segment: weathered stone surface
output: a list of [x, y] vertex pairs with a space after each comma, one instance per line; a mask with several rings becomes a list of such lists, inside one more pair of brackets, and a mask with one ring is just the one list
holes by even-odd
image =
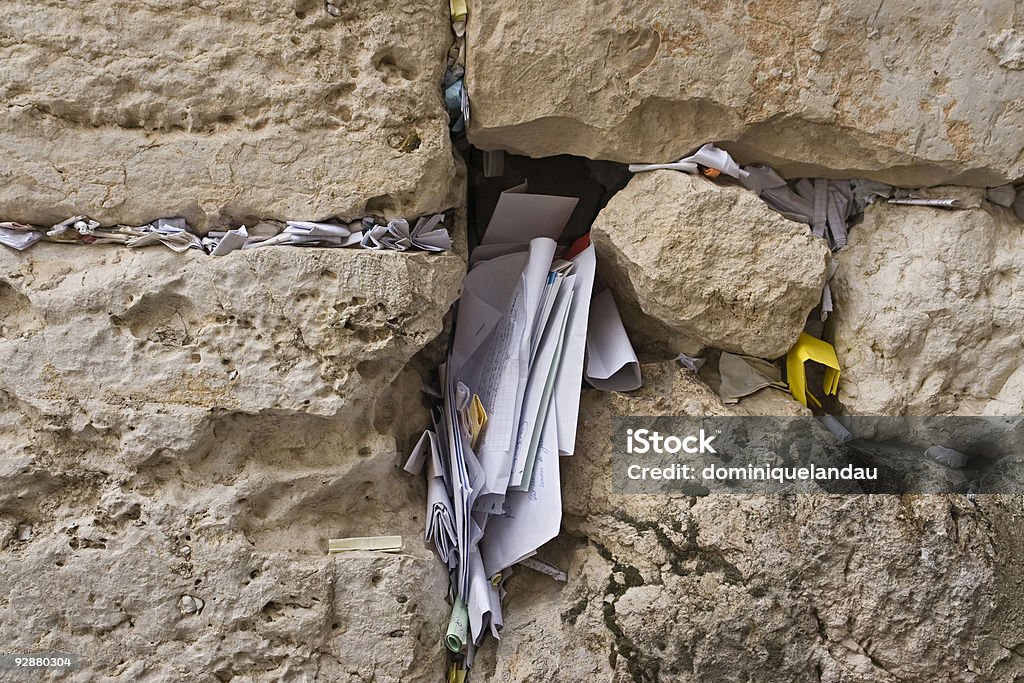
[[[435, 681], [442, 673], [437, 647], [448, 611], [444, 601], [447, 574], [420, 542], [423, 488], [397, 469], [394, 437], [313, 416], [227, 413], [211, 419], [208, 431], [189, 448], [154, 452], [148, 461], [130, 465], [116, 460], [116, 430], [87, 426], [77, 430], [30, 422], [21, 442], [5, 429], [5, 464], [0, 495], [0, 633], [7, 649], [74, 652], [86, 659], [77, 681], [111, 677], [165, 681], [242, 677], [251, 680], [371, 680]], [[325, 556], [327, 537], [400, 533], [408, 540], [405, 554]], [[204, 601], [199, 613], [183, 613], [180, 603], [184, 596]], [[14, 528], [31, 523], [32, 539], [24, 543], [12, 539]], [[419, 377], [401, 391], [415, 391]]]
[[835, 344], [842, 369], [839, 398], [850, 413], [888, 415], [940, 415], [949, 413], [987, 415], [1020, 415], [1024, 407], [1024, 370], [1021, 366], [1024, 280], [1024, 225], [1014, 219], [1008, 209], [992, 206], [949, 212], [921, 207], [869, 206], [864, 222], [851, 231], [850, 243], [839, 255], [840, 266], [833, 282]]
[[[601, 268], [615, 290], [619, 304], [638, 308], [668, 331], [667, 345], [692, 353], [705, 346], [771, 359], [785, 354], [797, 338], [812, 308], [818, 303], [827, 275], [830, 254], [824, 241], [811, 235], [806, 225], [787, 220], [768, 208], [756, 195], [740, 187], [720, 185], [699, 177], [670, 170], [637, 174], [625, 189], [616, 194], [597, 218], [591, 231]], [[627, 314], [627, 318], [639, 332], [652, 327]]]
[[[459, 291], [465, 256], [271, 248], [224, 257], [41, 244], [22, 254], [0, 248], [0, 649], [77, 652], [85, 664], [67, 680], [434, 682], [443, 678], [447, 572], [422, 545], [424, 485], [399, 467], [429, 416], [419, 389], [444, 354], [443, 318]], [[630, 395], [585, 392], [578, 453], [563, 460], [564, 532], [540, 555], [569, 570], [567, 585], [518, 568], [508, 584], [502, 639], [480, 650], [472, 680], [612, 683], [948, 681], [975, 683], [1023, 679], [1021, 496], [622, 496], [611, 493], [608, 443], [618, 415], [807, 414], [786, 394], [770, 388], [728, 408], [692, 374], [666, 363], [644, 366], [645, 388]], [[445, 3], [370, 4], [295, 0], [278, 8], [233, 0], [69, 3], [15, 0], [1, 13], [0, 218], [48, 223], [82, 211], [110, 224], [181, 213], [198, 227], [252, 219], [417, 215], [464, 204], [437, 86], [451, 37]], [[593, 0], [553, 6], [527, 0], [516, 5], [471, 3], [469, 46], [474, 141], [533, 154], [573, 153], [625, 161], [666, 161], [717, 138], [743, 158], [773, 162], [788, 174], [869, 175], [907, 185], [944, 180], [993, 185], [1024, 174], [1021, 29], [1010, 0], [920, 8], [840, 2], [650, 3], [624, 10]], [[1024, 407], [1020, 289], [1024, 233], [1010, 212], [980, 203], [977, 192], [956, 191], [971, 209], [957, 212], [875, 205], [852, 233], [834, 286], [842, 400], [851, 412], [1020, 414]], [[638, 176], [603, 212], [594, 231], [603, 276], [613, 285], [625, 318], [651, 342], [694, 353], [706, 346], [770, 357], [786, 352], [819, 296], [829, 258], [825, 246], [742, 190], [675, 173]], [[326, 556], [327, 538], [401, 533], [404, 553]], [[952, 447], [978, 434], [941, 433]], [[604, 189], [619, 181], [606, 167]]]
[[528, 624], [523, 628], [508, 628], [494, 651], [483, 650], [478, 665], [485, 679], [611, 682], [644, 681], [734, 681], [859, 683], [863, 681], [970, 681], [1011, 680], [1023, 672], [1020, 659], [1006, 650], [1009, 643], [1020, 642], [1018, 574], [1022, 565], [1016, 529], [1019, 498], [988, 498], [975, 507], [962, 496], [813, 496], [776, 497], [716, 495], [700, 498], [611, 494], [609, 444], [615, 416], [651, 414], [792, 414], [802, 409], [780, 392], [770, 389], [740, 403], [734, 412], [724, 406], [694, 376], [671, 365], [644, 365], [645, 388], [631, 395], [584, 394], [580, 449], [564, 462], [565, 532], [542, 556], [568, 568], [569, 582], [563, 585], [526, 571], [510, 579], [505, 624]]
[[608, 3], [597, 0], [557, 4], [528, 0], [524, 2], [470, 2], [468, 82], [473, 108], [469, 139], [482, 148], [503, 148], [535, 156], [568, 153], [627, 162], [664, 162], [679, 158], [705, 142], [716, 139], [743, 158], [770, 162], [789, 175], [814, 175], [814, 169], [829, 169], [841, 176], [865, 174], [886, 181], [914, 185], [953, 181], [984, 185], [1024, 176], [1021, 134], [1024, 123], [1024, 73], [1020, 69], [1020, 5], [1012, 0], [960, 3], [949, 0], [917, 9], [901, 4], [798, 0], [745, 3]]
[[7, 2], [0, 21], [0, 43], [6, 56], [0, 70], [0, 95], [7, 106], [0, 111], [0, 215], [2, 219], [50, 223], [84, 212], [105, 223], [143, 223], [162, 215], [183, 215], [200, 228], [221, 219], [359, 217], [369, 213], [411, 217], [452, 207], [455, 170], [439, 88], [451, 35], [444, 3], [416, 0], [390, 13], [367, 1], [343, 3], [341, 16], [329, 15], [322, 0], [271, 3], [175, 1], [143, 4], [121, 0], [87, 3], [72, 10], [59, 0]]
[[[82, 654], [86, 664], [71, 680], [312, 680], [439, 681], [443, 665], [438, 646], [447, 617], [447, 573], [421, 543], [424, 484], [398, 469], [416, 431], [430, 423], [419, 397], [422, 377], [408, 366], [411, 358], [441, 330], [443, 317], [458, 293], [465, 264], [461, 256], [279, 247], [234, 253], [220, 259], [194, 254], [41, 244], [22, 254], [0, 251], [0, 306], [4, 312], [0, 358], [0, 640], [9, 651], [58, 650]], [[327, 538], [400, 533], [406, 540], [405, 554], [326, 556]], [[31, 536], [21, 541], [17, 530], [31, 526]]]
[[6, 314], [2, 322], [5, 363], [0, 368], [0, 388], [39, 411], [65, 410], [71, 402], [96, 415], [160, 407], [166, 410], [291, 411], [359, 420], [359, 408], [373, 399], [381, 385], [390, 382], [413, 354], [440, 332], [443, 315], [458, 295], [465, 264], [455, 252], [442, 255], [280, 247], [238, 252], [218, 259], [193, 251], [178, 255], [160, 247], [138, 251], [41, 243], [26, 252], [0, 251], [0, 304]]

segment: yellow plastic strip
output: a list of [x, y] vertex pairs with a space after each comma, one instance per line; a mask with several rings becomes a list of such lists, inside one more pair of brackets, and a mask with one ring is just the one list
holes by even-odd
[[450, 8], [452, 20], [456, 22], [466, 20], [468, 12], [466, 0], [450, 0]]

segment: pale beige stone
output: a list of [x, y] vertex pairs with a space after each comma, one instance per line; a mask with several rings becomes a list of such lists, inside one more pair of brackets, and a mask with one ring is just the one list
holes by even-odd
[[946, 211], [923, 207], [875, 205], [868, 208], [863, 223], [852, 230], [849, 244], [839, 255], [840, 266], [833, 281], [835, 346], [842, 369], [839, 398], [850, 414], [911, 415], [1020, 415], [1024, 407], [1024, 369], [1020, 364], [1024, 315], [1021, 293], [1024, 288], [1024, 226], [1006, 209], [992, 205], [960, 211]]
[[[440, 640], [448, 616], [446, 571], [423, 545], [424, 484], [398, 467], [429, 418], [412, 358], [436, 337], [459, 290], [465, 266], [461, 239], [459, 250], [442, 255], [276, 247], [212, 257], [196, 253], [40, 244], [23, 253], [0, 251], [0, 308], [5, 313], [0, 344], [0, 552], [0, 639], [10, 651], [65, 651], [83, 656], [83, 667], [73, 680], [228, 680], [437, 681], [443, 674]], [[403, 535], [403, 553], [326, 555], [329, 537]], [[16, 530], [32, 526], [27, 541]]]
[[962, 496], [754, 496], [717, 494], [705, 497], [618, 495], [611, 492], [609, 446], [615, 418], [628, 415], [797, 414], [804, 410], [782, 392], [767, 390], [732, 409], [725, 406], [691, 374], [674, 364], [644, 365], [645, 388], [629, 395], [586, 392], [581, 406], [584, 430], [575, 456], [562, 459], [566, 517], [562, 536], [540, 554], [568, 570], [567, 585], [525, 570], [512, 577], [504, 617], [509, 628], [498, 645], [479, 654], [478, 672], [487, 680], [532, 681], [550, 680], [598, 683], [731, 681], [856, 683], [895, 680], [926, 683], [939, 679], [974, 682], [1012, 679], [1023, 671], [1019, 658], [1006, 654], [1005, 642], [1020, 639], [1019, 601], [1014, 576], [1022, 563], [1015, 517], [1020, 497], [989, 497], [974, 505]]
[[134, 3], [111, 0], [70, 6], [58, 0], [7, 2], [0, 18], [0, 39], [5, 55], [0, 71], [0, 94], [6, 106], [0, 110], [0, 219], [52, 223], [82, 212], [104, 223], [144, 223], [161, 216], [182, 215], [200, 229], [223, 220], [357, 218], [367, 214], [413, 217], [456, 206], [455, 170], [439, 88], [451, 36], [444, 4], [418, 0], [390, 13], [369, 2], [349, 3], [337, 18], [318, 0], [256, 4], [242, 1]]
[[565, 153], [626, 162], [665, 162], [679, 158], [708, 141], [719, 140], [743, 159], [770, 162], [789, 175], [811, 175], [824, 168], [838, 176], [865, 175], [909, 186], [951, 181], [990, 186], [1024, 176], [1020, 131], [1024, 125], [1024, 73], [1020, 69], [1020, 9], [1015, 0], [942, 1], [918, 12], [901, 3], [866, 3], [847, 0], [787, 0], [767, 2], [610, 3], [593, 0], [555, 4], [541, 0], [470, 2], [468, 83], [473, 109], [469, 139], [484, 149], [503, 148], [537, 157]]
[[436, 254], [338, 249], [279, 247], [240, 251], [218, 259], [194, 250], [179, 255], [159, 246], [141, 250], [40, 243], [26, 252], [0, 251], [0, 303], [6, 311], [2, 334], [8, 361], [0, 369], [2, 388], [42, 411], [71, 401], [122, 410], [152, 406], [184, 406], [236, 411], [292, 411], [357, 420], [359, 407], [372, 399], [420, 348], [440, 333], [442, 317], [459, 293], [465, 263], [457, 253]]
[[819, 303], [829, 264], [829, 251], [824, 240], [812, 236], [806, 225], [790, 221], [767, 207], [756, 195], [738, 186], [718, 185], [704, 178], [673, 171], [640, 172], [599, 213], [591, 233], [602, 271], [615, 291], [620, 306], [635, 308], [657, 323], [652, 326], [632, 315], [633, 329], [641, 335], [652, 335], [668, 346], [692, 353], [705, 346], [766, 358], [783, 356], [796, 340], [812, 308]]

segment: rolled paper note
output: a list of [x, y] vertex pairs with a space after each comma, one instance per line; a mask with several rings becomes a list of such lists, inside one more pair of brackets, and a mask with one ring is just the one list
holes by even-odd
[[853, 439], [852, 433], [834, 417], [830, 415], [824, 415], [820, 418], [823, 424], [841, 443], [847, 443]]
[[466, 604], [462, 599], [456, 598], [447, 632], [445, 638], [445, 642], [446, 646], [451, 652], [456, 653], [461, 652], [466, 643], [468, 635], [468, 612]]
[[698, 167], [696, 163], [681, 161], [663, 164], [629, 164], [628, 170], [633, 173], [657, 170], [674, 170], [694, 174], [698, 172]]
[[961, 202], [957, 199], [953, 198], [931, 199], [903, 198], [888, 199], [889, 204], [920, 206], [929, 206], [941, 208], [952, 209], [963, 208]]

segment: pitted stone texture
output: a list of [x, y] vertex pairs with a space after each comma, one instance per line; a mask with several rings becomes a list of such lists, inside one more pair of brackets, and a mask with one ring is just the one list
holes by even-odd
[[1024, 73], [1020, 69], [1020, 10], [1014, 0], [975, 1], [966, 5], [949, 0], [917, 10], [901, 4], [798, 0], [761, 2], [609, 3], [596, 0], [556, 4], [530, 0], [522, 2], [470, 2], [468, 84], [473, 107], [469, 139], [484, 149], [502, 148], [534, 156], [568, 153], [626, 162], [665, 162], [680, 158], [708, 140], [722, 141], [743, 159], [769, 162], [791, 176], [813, 175], [826, 168], [838, 176], [865, 175], [900, 184], [917, 185], [951, 181], [988, 185], [1024, 176], [1020, 129], [1024, 128]]
[[839, 254], [840, 265], [833, 282], [835, 344], [842, 369], [839, 398], [851, 414], [902, 415], [1020, 415], [1024, 409], [1024, 371], [1019, 362], [1024, 346], [1020, 332], [1024, 325], [1024, 277], [1024, 227], [1008, 210], [993, 206], [949, 212], [921, 207], [874, 205], [867, 209], [864, 221], [852, 231], [849, 245]]
[[0, 112], [0, 219], [48, 224], [82, 212], [104, 223], [140, 224], [161, 216], [183, 215], [196, 227], [260, 217], [283, 219], [358, 218], [370, 213], [410, 218], [455, 206], [455, 170], [439, 85], [451, 36], [444, 4], [415, 0], [390, 13], [365, 0], [344, 3], [341, 16], [331, 16], [319, 0], [272, 3], [174, 1], [150, 4], [115, 0], [82, 4], [73, 11], [57, 0], [7, 2], [0, 23], [0, 42], [6, 55], [0, 70], [0, 93], [6, 105]]
[[[177, 414], [210, 411], [281, 411], [340, 417], [358, 423], [361, 412], [414, 354], [441, 331], [443, 316], [457, 297], [465, 265], [458, 254], [376, 252], [357, 249], [310, 249], [278, 247], [241, 251], [215, 259], [193, 250], [179, 255], [160, 247], [139, 250], [40, 243], [26, 252], [0, 251], [0, 308], [7, 310], [1, 329], [5, 360], [0, 370], [0, 389], [44, 415], [61, 415], [63, 423], [159, 424], [148, 417], [154, 410]], [[161, 433], [151, 447], [168, 446], [176, 437]]]
[[[438, 647], [448, 615], [446, 571], [422, 545], [425, 485], [399, 469], [404, 455], [430, 419], [410, 360], [442, 330], [445, 315], [458, 294], [465, 266], [461, 251], [440, 255], [283, 247], [237, 252], [218, 258], [155, 247], [139, 251], [42, 243], [25, 252], [0, 251], [0, 453], [0, 634], [10, 650], [78, 652], [86, 661], [70, 680], [227, 680], [438, 681], [444, 672]], [[326, 556], [328, 538], [387, 534], [407, 539], [403, 554]], [[31, 525], [31, 538], [19, 540], [17, 530]]]
[[795, 414], [804, 410], [782, 393], [770, 389], [727, 409], [697, 378], [673, 364], [643, 366], [645, 387], [632, 395], [585, 393], [580, 423], [587, 424], [575, 456], [564, 459], [565, 530], [559, 540], [541, 551], [541, 556], [568, 569], [568, 584], [556, 584], [548, 578], [525, 570], [512, 577], [504, 617], [508, 627], [494, 650], [482, 650], [477, 665], [483, 675], [511, 681], [553, 680], [596, 683], [734, 681], [860, 683], [867, 681], [970, 681], [1011, 680], [1023, 672], [1020, 658], [1007, 652], [1007, 643], [1021, 642], [1020, 605], [1019, 497], [991, 497], [974, 506], [964, 496], [775, 496], [711, 495], [704, 498], [612, 494], [609, 446], [615, 417], [628, 415]]
[[786, 219], [770, 209], [754, 194], [738, 186], [717, 185], [706, 179], [670, 170], [637, 174], [623, 190], [614, 196], [595, 221], [591, 235], [599, 256], [600, 268], [614, 289], [620, 306], [639, 310], [645, 318], [657, 321], [651, 326], [633, 311], [626, 311], [626, 319], [638, 333], [661, 337], [655, 340], [679, 351], [694, 353], [706, 346], [766, 358], [783, 356], [796, 340], [811, 310], [819, 302], [827, 274], [830, 253], [824, 241], [811, 235], [807, 226]]
[[[385, 390], [372, 419], [387, 435], [367, 425], [356, 429], [339, 419], [269, 412], [261, 414], [224, 413], [208, 419], [209, 428], [187, 447], [153, 451], [147, 460], [128, 463], [115, 457], [118, 439], [128, 440], [149, 421], [175, 420], [158, 409], [130, 424], [65, 428], [34, 422], [31, 411], [24, 412], [24, 448], [8, 428], [0, 434], [8, 459], [0, 478], [0, 637], [8, 650], [80, 653], [84, 666], [67, 680], [82, 682], [101, 678], [162, 681], [207, 680], [302, 681], [318, 678], [353, 683], [372, 679], [429, 683], [441, 679], [444, 664], [437, 649], [448, 617], [446, 571], [421, 544], [424, 485], [398, 469], [399, 450], [406, 451], [409, 432], [428, 423], [426, 410], [387, 416], [394, 394]], [[327, 538], [398, 533], [407, 540], [403, 554], [358, 553], [326, 556]], [[18, 542], [11, 531], [26, 523], [33, 527], [31, 540]], [[400, 381], [402, 395], [415, 392], [420, 381], [417, 375]]]

